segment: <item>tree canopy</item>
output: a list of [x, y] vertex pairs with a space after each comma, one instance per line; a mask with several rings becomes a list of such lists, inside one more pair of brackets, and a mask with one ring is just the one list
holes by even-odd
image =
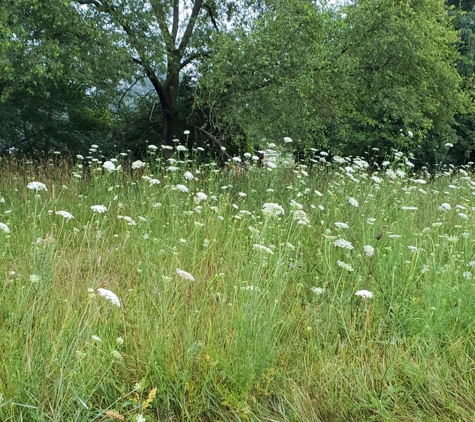
[[470, 2], [448, 5], [438, 0], [365, 0], [337, 5], [314, 1], [192, 0], [11, 0], [0, 12], [0, 123], [0, 146], [4, 151], [43, 152], [60, 149], [74, 153], [99, 140], [140, 152], [147, 142], [168, 145], [186, 129], [193, 130], [187, 141], [195, 146], [208, 140], [216, 147], [224, 144], [242, 153], [260, 143], [262, 138], [281, 139], [285, 136], [293, 137], [292, 149], [325, 148], [337, 153], [362, 154], [369, 146], [387, 150], [392, 147], [423, 151], [447, 139], [459, 144], [459, 160], [468, 159], [473, 149], [474, 10], [469, 9]]

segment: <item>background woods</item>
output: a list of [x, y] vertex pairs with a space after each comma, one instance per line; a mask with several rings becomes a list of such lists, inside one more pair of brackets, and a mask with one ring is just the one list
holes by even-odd
[[0, 148], [3, 154], [30, 155], [48, 155], [55, 151], [72, 155], [85, 152], [91, 144], [100, 144], [103, 151], [130, 150], [136, 157], [144, 153], [148, 144], [171, 146], [173, 138], [183, 138], [184, 130], [191, 130], [186, 139], [189, 147], [205, 147], [209, 154], [218, 154], [222, 145], [235, 155], [251, 151], [265, 138], [279, 141], [288, 135], [295, 141], [285, 147], [306, 157], [310, 148], [325, 148], [335, 154], [363, 155], [371, 147], [380, 149], [381, 158], [393, 147], [413, 153], [420, 164], [435, 165], [446, 152], [443, 147], [447, 141], [456, 145], [445, 158], [454, 164], [473, 160], [475, 118], [473, 109], [475, 57], [475, 34], [473, 2], [468, 2], [369, 0], [342, 3], [277, 1], [83, 0], [72, 1], [4, 0], [6, 6], [0, 11]]

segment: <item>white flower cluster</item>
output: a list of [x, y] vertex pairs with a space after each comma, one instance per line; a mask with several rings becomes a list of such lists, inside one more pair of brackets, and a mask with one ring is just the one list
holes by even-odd
[[262, 207], [262, 211], [265, 216], [277, 216], [282, 215], [284, 214], [284, 210], [282, 206], [278, 204], [274, 203], [264, 203]]
[[37, 192], [42, 191], [46, 191], [48, 190], [45, 184], [42, 184], [44, 183], [33, 181], [35, 182], [32, 182], [28, 183], [27, 188], [31, 190], [33, 190]]
[[353, 249], [353, 247], [351, 243], [342, 238], [338, 238], [340, 239], [336, 239], [333, 243], [335, 247], [336, 246], [344, 249], [351, 250]]
[[121, 307], [121, 304], [119, 299], [116, 294], [109, 290], [102, 288], [98, 288], [97, 290], [97, 294], [102, 297], [103, 297], [114, 305], [120, 307]]

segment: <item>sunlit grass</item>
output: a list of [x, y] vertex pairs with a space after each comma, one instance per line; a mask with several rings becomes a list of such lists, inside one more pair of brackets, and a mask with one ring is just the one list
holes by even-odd
[[0, 420], [143, 421], [226, 421], [471, 420], [475, 418], [474, 339], [474, 206], [475, 184], [467, 170], [442, 169], [433, 180], [428, 173], [411, 174], [410, 162], [402, 157], [373, 172], [362, 159], [335, 160], [309, 167], [278, 163], [276, 168], [252, 166], [247, 172], [174, 161], [160, 167], [151, 155], [147, 166], [120, 157], [103, 166], [92, 161], [87, 171], [62, 161], [42, 164], [4, 162], [0, 174], [3, 185], [0, 195], [0, 267], [3, 277], [0, 300]]

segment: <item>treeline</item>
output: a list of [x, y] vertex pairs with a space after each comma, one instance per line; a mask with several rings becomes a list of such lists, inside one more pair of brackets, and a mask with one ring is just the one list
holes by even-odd
[[[86, 152], [91, 144], [99, 144], [105, 155], [130, 150], [135, 157], [145, 153], [149, 144], [171, 146], [176, 137], [191, 148], [203, 147], [209, 156], [221, 152], [224, 146], [231, 155], [252, 151], [266, 139], [279, 143], [302, 159], [311, 158], [314, 150], [325, 150], [338, 155], [378, 155], [383, 159], [392, 147], [413, 154], [420, 165], [444, 163], [460, 164], [475, 160], [475, 1], [469, 0], [447, 4], [442, 0], [362, 0], [338, 4], [301, 0], [195, 0], [191, 3], [178, 0], [1, 0], [0, 19], [0, 153], [4, 155], [44, 156], [56, 152], [73, 155]], [[293, 143], [283, 143], [283, 137], [292, 137]]]

